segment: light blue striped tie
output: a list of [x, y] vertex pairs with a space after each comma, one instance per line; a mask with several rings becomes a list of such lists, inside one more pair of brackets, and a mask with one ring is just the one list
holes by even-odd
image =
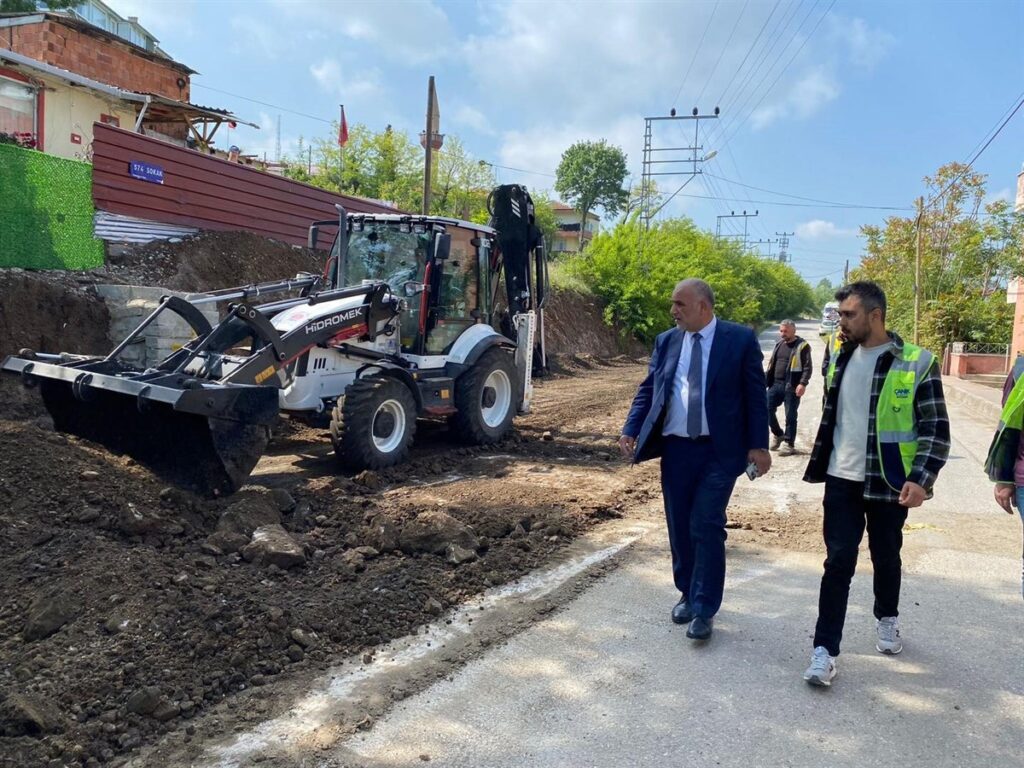
[[687, 377], [688, 387], [687, 420], [687, 435], [691, 438], [696, 438], [700, 436], [702, 431], [702, 360], [701, 337], [700, 333], [694, 333], [689, 368]]

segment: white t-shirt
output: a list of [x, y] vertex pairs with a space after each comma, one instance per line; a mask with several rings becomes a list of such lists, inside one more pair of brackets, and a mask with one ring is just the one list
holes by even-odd
[[882, 354], [891, 348], [891, 342], [868, 348], [857, 345], [845, 367], [839, 393], [832, 451], [827, 471], [829, 475], [857, 482], [864, 482], [865, 474], [870, 402], [873, 377], [877, 361]]

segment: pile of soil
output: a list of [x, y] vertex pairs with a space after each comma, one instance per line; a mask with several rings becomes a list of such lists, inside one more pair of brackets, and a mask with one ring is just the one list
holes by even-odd
[[[499, 445], [486, 450], [458, 447], [443, 436], [427, 439], [407, 465], [379, 474], [298, 473], [255, 485], [225, 499], [206, 500], [171, 487], [130, 459], [51, 430], [36, 393], [6, 375], [0, 377], [0, 766], [113, 764], [173, 729], [192, 733], [188, 721], [239, 691], [297, 673], [325, 668], [330, 661], [413, 631], [467, 597], [535, 569], [585, 527], [622, 513], [615, 486], [579, 492], [588, 482], [559, 479], [558, 470], [605, 472], [617, 426], [631, 382], [615, 379], [614, 390], [584, 400], [572, 392], [539, 406], [537, 414]], [[0, 356], [25, 347], [50, 352], [104, 353], [109, 316], [93, 285], [117, 282], [199, 291], [321, 270], [319, 255], [244, 233], [207, 233], [180, 241], [156, 243], [123, 251], [105, 268], [85, 273], [0, 271]], [[552, 350], [579, 355], [569, 367], [608, 367], [598, 358], [635, 351], [603, 325], [599, 307], [590, 298], [554, 296], [548, 327]], [[300, 565], [282, 568], [218, 546], [221, 520], [249, 514], [278, 523], [295, 544]], [[424, 510], [440, 511], [473, 530], [476, 557], [410, 550], [395, 541]], [[321, 429], [286, 424], [275, 436], [271, 451], [298, 455], [329, 442]], [[467, 478], [446, 494], [431, 489], [454, 477]], [[555, 439], [549, 430], [571, 424], [573, 430]]]
[[549, 307], [545, 309], [545, 339], [548, 352], [563, 369], [570, 369], [576, 364], [586, 367], [595, 359], [605, 359], [623, 356], [636, 359], [647, 354], [648, 350], [631, 335], [603, 322], [604, 307], [600, 299], [572, 291], [560, 290], [553, 293]]
[[[408, 633], [468, 596], [534, 569], [584, 526], [609, 514], [581, 500], [523, 497], [509, 504], [489, 477], [442, 511], [473, 529], [480, 542], [479, 556], [458, 565], [441, 554], [402, 551], [397, 538], [426, 506], [420, 495], [380, 495], [385, 486], [415, 477], [444, 477], [482, 453], [479, 449], [440, 450], [380, 475], [332, 476], [297, 482], [288, 490], [251, 487], [223, 500], [203, 500], [167, 486], [135, 462], [33, 424], [0, 421], [0, 734], [0, 765], [96, 765], [130, 752], [239, 691], [270, 682], [285, 671], [320, 669], [333, 659]], [[302, 566], [284, 569], [220, 550], [210, 538], [222, 517], [249, 510], [276, 517], [305, 553]], [[511, 458], [530, 449], [515, 435], [491, 451]]]
[[321, 273], [326, 259], [323, 252], [313, 251], [247, 232], [231, 231], [204, 231], [194, 236], [166, 241], [155, 241], [144, 245], [112, 249], [103, 272], [109, 282], [157, 286], [185, 292], [203, 291], [294, 277], [299, 272]]

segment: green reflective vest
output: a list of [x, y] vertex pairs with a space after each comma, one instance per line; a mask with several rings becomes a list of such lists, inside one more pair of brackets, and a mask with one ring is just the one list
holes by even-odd
[[990, 446], [985, 465], [986, 472], [990, 480], [998, 482], [1014, 482], [1014, 471], [1022, 427], [1024, 427], [1024, 357], [1018, 357], [1014, 365], [1012, 375], [1015, 383], [1003, 406], [997, 431]]
[[[914, 403], [918, 385], [937, 362], [929, 351], [910, 343], [904, 343], [901, 354], [895, 355], [878, 396], [875, 413], [875, 427], [878, 454], [883, 478], [889, 487], [897, 491], [901, 490], [911, 471], [918, 446]], [[830, 359], [826, 388], [831, 389], [834, 379], [838, 354]]]

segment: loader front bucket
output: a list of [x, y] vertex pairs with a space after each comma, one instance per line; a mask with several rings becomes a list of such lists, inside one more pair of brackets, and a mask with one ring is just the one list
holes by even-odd
[[123, 453], [144, 464], [166, 480], [205, 495], [231, 494], [243, 484], [266, 448], [278, 410], [278, 391], [273, 387], [211, 384], [183, 376], [112, 373], [10, 358], [4, 362], [4, 369], [13, 372], [19, 365], [26, 383], [37, 386], [57, 429], [99, 443], [114, 452]]

